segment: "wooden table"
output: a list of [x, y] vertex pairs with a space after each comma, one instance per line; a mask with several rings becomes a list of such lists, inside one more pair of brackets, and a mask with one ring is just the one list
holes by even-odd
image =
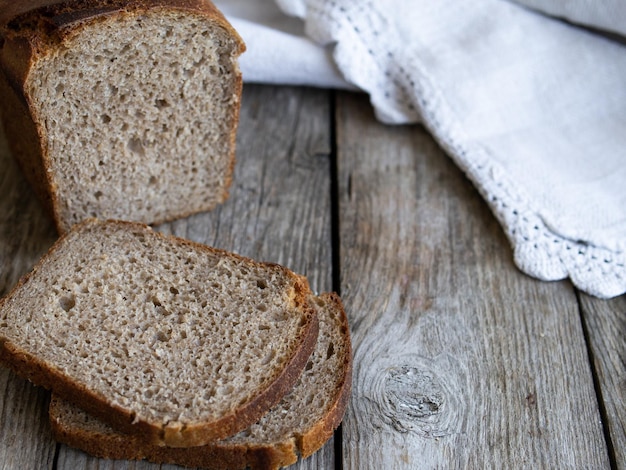
[[[260, 259], [281, 263], [307, 276], [315, 291], [339, 290], [350, 318], [354, 351], [353, 396], [343, 424], [333, 439], [318, 453], [295, 467], [322, 469], [542, 468], [559, 469], [626, 468], [626, 296], [603, 302], [579, 292], [567, 281], [547, 283], [532, 279], [515, 269], [509, 243], [482, 198], [421, 126], [388, 127], [376, 122], [365, 95], [311, 89], [246, 85], [238, 141], [238, 162], [230, 199], [217, 210], [160, 226], [161, 230]], [[159, 466], [146, 463], [100, 461], [52, 441], [46, 415], [48, 394], [0, 367], [0, 469], [153, 469]], [[0, 294], [5, 294], [52, 244], [57, 235], [5, 150], [0, 150]]]

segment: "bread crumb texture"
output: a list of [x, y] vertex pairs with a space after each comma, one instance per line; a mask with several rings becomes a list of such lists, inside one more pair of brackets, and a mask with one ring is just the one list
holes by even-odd
[[303, 309], [293, 304], [295, 275], [280, 266], [263, 264], [160, 235], [138, 224], [84, 223], [68, 234], [38, 266], [30, 278], [0, 304], [0, 339], [12, 342], [116, 405], [133, 410], [137, 420], [158, 423], [180, 422], [184, 424], [209, 421], [224, 415], [251, 400], [271, 383], [298, 346], [305, 323]]
[[[177, 449], [147, 446], [124, 434], [117, 432], [85, 412], [53, 395], [50, 407], [50, 417], [53, 433], [59, 441], [85, 450], [99, 456], [121, 459], [146, 459], [157, 463], [166, 462], [211, 468], [277, 468], [295, 463], [299, 454], [304, 457], [317, 450], [330, 438], [343, 417], [351, 387], [351, 342], [348, 324], [340, 298], [332, 293], [310, 298], [319, 318], [319, 333], [317, 345], [304, 372], [290, 393], [276, 406], [254, 425], [230, 438], [199, 447], [184, 449], [184, 456]], [[312, 443], [302, 448], [301, 436], [311, 435]], [[222, 459], [216, 462], [216, 456]]]
[[312, 303], [318, 312], [319, 326], [318, 343], [298, 381], [290, 393], [283, 398], [281, 402], [251, 427], [224, 441], [227, 443], [233, 443], [260, 446], [269, 442], [280, 442], [306, 433], [328, 414], [349, 378], [345, 376], [347, 365], [351, 360], [351, 349], [349, 332], [343, 310], [340, 304], [327, 296], [314, 297]]
[[242, 47], [238, 38], [220, 24], [194, 12], [154, 8], [144, 11], [125, 11], [91, 20], [63, 41], [44, 49], [43, 55], [35, 61], [24, 86], [41, 123], [50, 166], [49, 172], [57, 191], [60, 218], [66, 228], [88, 217], [113, 218], [153, 223], [208, 209], [225, 199], [231, 178], [241, 85], [237, 59]]

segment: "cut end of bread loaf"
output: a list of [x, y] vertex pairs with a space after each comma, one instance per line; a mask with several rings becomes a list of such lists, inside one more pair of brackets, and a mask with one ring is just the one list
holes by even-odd
[[237, 469], [250, 468], [275, 469], [295, 463], [299, 455], [304, 458], [316, 451], [332, 436], [334, 430], [341, 422], [349, 399], [351, 387], [352, 355], [348, 322], [339, 297], [335, 294], [323, 294], [310, 300], [317, 312], [320, 326], [317, 345], [296, 385], [282, 401], [253, 426], [233, 437], [204, 446], [184, 449], [148, 446], [131, 437], [117, 432], [80, 409], [54, 396], [51, 401], [49, 415], [54, 436], [58, 441], [80, 449], [99, 457], [119, 459], [145, 459], [158, 463], [173, 463], [210, 469], [225, 468]]
[[0, 359], [24, 376], [84, 408], [119, 430], [140, 436], [156, 444], [183, 447], [199, 445], [234, 434], [253, 423], [291, 389], [303, 369], [316, 343], [318, 322], [315, 312], [308, 304], [309, 287], [303, 278], [280, 266], [255, 262], [246, 258], [157, 233], [142, 224], [88, 220], [72, 228], [0, 304]]
[[[238, 121], [242, 81], [237, 60], [244, 47], [238, 35], [213, 7], [189, 9], [181, 7], [186, 2], [144, 1], [113, 8], [120, 1], [100, 2], [102, 11], [80, 9], [99, 2], [66, 2], [67, 6], [54, 14], [42, 11], [40, 16], [53, 15], [43, 21], [30, 21], [14, 27], [33, 44], [31, 63], [23, 85], [30, 113], [41, 139], [41, 163], [46, 169], [47, 181], [42, 182], [52, 199], [54, 216], [60, 231], [64, 232], [73, 224], [90, 217], [126, 219], [151, 224], [165, 221], [213, 208], [227, 198], [234, 165], [235, 134]], [[57, 34], [52, 34], [41, 24], [56, 25]]]

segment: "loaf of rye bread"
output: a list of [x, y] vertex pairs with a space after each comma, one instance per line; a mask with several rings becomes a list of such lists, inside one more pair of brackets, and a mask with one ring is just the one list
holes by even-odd
[[254, 424], [291, 389], [304, 369], [315, 346], [318, 329], [317, 315], [309, 300], [311, 294], [306, 279], [281, 266], [257, 261], [156, 232], [141, 223], [88, 220], [72, 227], [0, 303], [0, 361], [34, 383], [47, 388], [115, 428], [152, 444], [176, 447], [197, 446], [232, 435]]
[[0, 0], [0, 113], [12, 152], [53, 218], [59, 231], [64, 232], [73, 224], [90, 217], [123, 219], [152, 224], [211, 209], [227, 198], [234, 165], [235, 136], [238, 123], [242, 83], [237, 57], [246, 49], [241, 38], [209, 0]]
[[351, 345], [349, 327], [340, 299], [336, 294], [323, 294], [311, 300], [317, 312], [320, 326], [317, 345], [303, 373], [292, 391], [274, 408], [250, 428], [232, 437], [203, 446], [188, 448], [174, 448], [148, 445], [133, 437], [116, 431], [89, 415], [79, 408], [54, 396], [50, 402], [49, 415], [53, 434], [58, 441], [80, 449], [100, 458], [132, 460], [144, 459], [157, 463], [168, 463], [208, 469], [275, 469], [295, 463], [299, 457], [306, 458], [317, 450], [330, 438], [342, 419], [348, 402], [351, 388]]

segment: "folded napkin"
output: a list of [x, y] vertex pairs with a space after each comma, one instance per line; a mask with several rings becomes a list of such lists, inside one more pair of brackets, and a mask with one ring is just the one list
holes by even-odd
[[598, 29], [623, 35], [626, 35], [626, 0], [621, 0], [511, 0], [529, 7], [566, 20], [575, 23]]
[[[584, 14], [564, 11], [558, 4], [572, 4], [561, 0], [544, 1], [520, 0], [525, 5], [505, 0], [363, 0], [275, 0], [284, 14], [269, 0], [216, 1], [242, 35], [250, 50], [241, 58], [244, 80], [252, 82], [301, 84], [347, 88], [356, 87], [368, 93], [378, 118], [385, 123], [421, 122], [480, 191], [502, 225], [512, 245], [517, 266], [526, 273], [543, 280], [570, 279], [580, 289], [592, 295], [606, 298], [626, 293], [626, 45], [530, 9], [533, 3], [557, 5], [544, 11], [584, 24]], [[603, 28], [602, 22], [592, 18], [587, 24]]]

